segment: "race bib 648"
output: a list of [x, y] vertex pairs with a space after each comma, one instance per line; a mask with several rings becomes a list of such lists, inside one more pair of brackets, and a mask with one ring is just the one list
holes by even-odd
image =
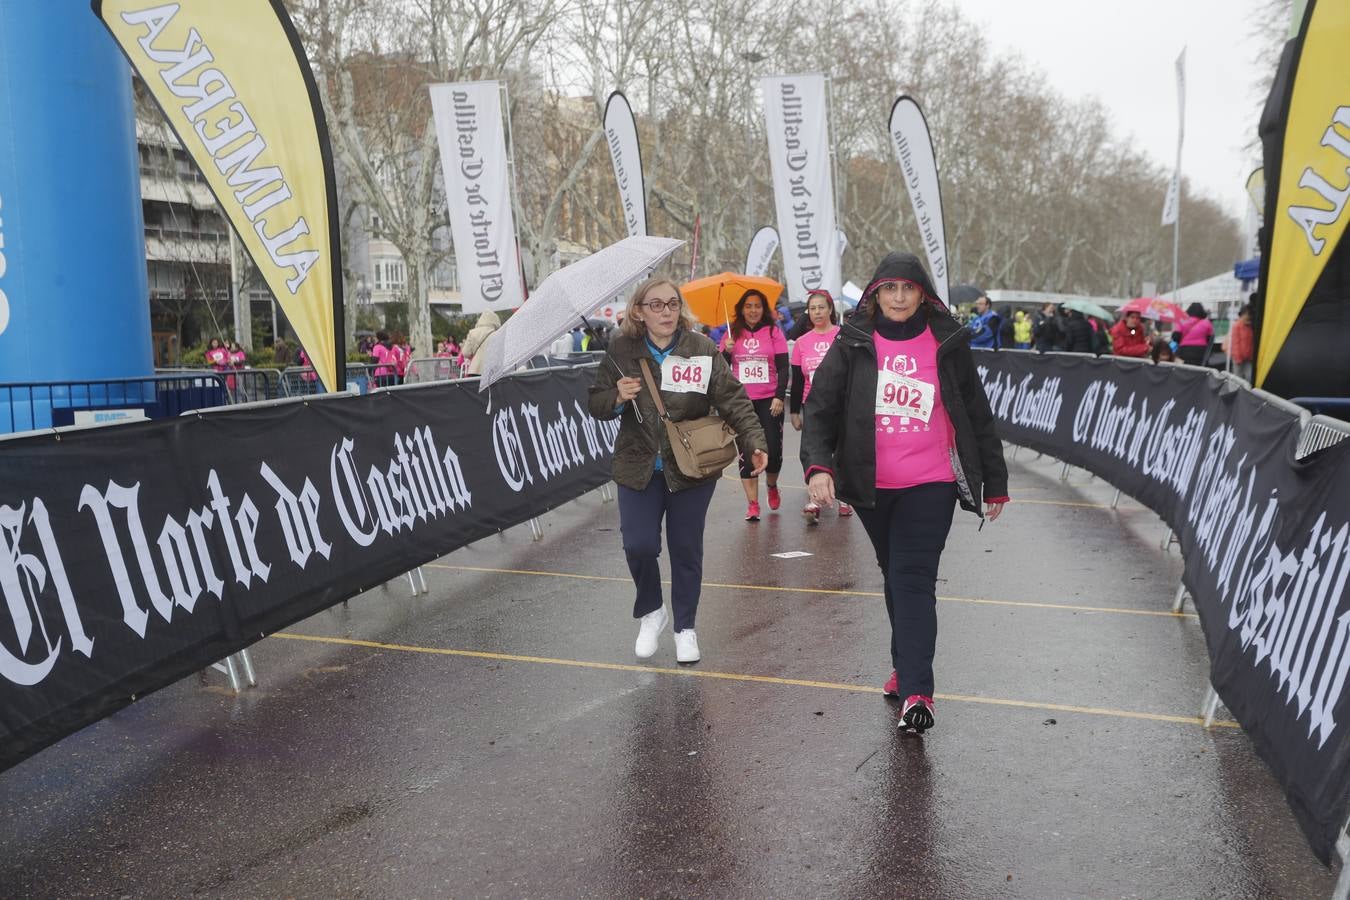
[[679, 393], [707, 393], [712, 367], [712, 356], [699, 356], [688, 358], [669, 356], [662, 362], [662, 376], [661, 389], [668, 392]]

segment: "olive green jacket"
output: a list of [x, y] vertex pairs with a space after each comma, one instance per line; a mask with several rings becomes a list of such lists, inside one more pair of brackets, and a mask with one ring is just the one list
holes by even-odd
[[[757, 450], [768, 450], [765, 435], [741, 383], [736, 380], [723, 356], [707, 336], [681, 330], [672, 357], [711, 357], [712, 371], [708, 394], [660, 392], [670, 418], [677, 421], [702, 417], [716, 410], [738, 434], [737, 444], [742, 454], [748, 455]], [[670, 491], [678, 491], [719, 478], [720, 473], [705, 479], [691, 479], [678, 470], [666, 431], [645, 381], [635, 401], [624, 404], [613, 457], [613, 478], [616, 483], [635, 490], [645, 490], [653, 475], [657, 453], [661, 454], [666, 483]], [[624, 375], [643, 379], [639, 360], [646, 359], [654, 381], [661, 386], [661, 368], [652, 357], [644, 339], [620, 335], [611, 341], [590, 390], [589, 411], [595, 419], [614, 420], [618, 403], [616, 383], [622, 370]], [[634, 412], [635, 403], [641, 419]]]

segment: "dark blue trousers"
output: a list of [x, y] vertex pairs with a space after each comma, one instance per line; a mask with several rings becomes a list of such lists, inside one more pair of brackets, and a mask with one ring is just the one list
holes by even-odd
[[897, 673], [899, 695], [902, 699], [915, 694], [932, 697], [934, 690], [933, 662], [937, 632], [935, 588], [940, 558], [952, 523], [957, 497], [955, 483], [931, 483], [904, 489], [878, 489], [875, 509], [855, 508], [872, 543], [884, 578], [886, 607], [892, 630], [891, 649], [893, 667]]
[[673, 493], [668, 490], [663, 473], [655, 472], [646, 489], [639, 491], [619, 485], [618, 502], [623, 545], [636, 590], [633, 616], [637, 618], [659, 609], [663, 602], [659, 562], [663, 518], [666, 526], [666, 540], [670, 553], [672, 580], [671, 600], [676, 631], [693, 629], [701, 590], [704, 525], [717, 480]]

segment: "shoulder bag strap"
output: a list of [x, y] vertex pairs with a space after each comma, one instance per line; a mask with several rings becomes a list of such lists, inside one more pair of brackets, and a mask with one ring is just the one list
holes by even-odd
[[669, 420], [669, 418], [653, 378], [646, 357], [639, 360], [645, 382], [654, 399], [656, 407], [661, 418]]

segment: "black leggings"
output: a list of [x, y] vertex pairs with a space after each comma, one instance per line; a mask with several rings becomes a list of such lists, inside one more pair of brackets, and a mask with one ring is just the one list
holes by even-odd
[[950, 530], [957, 500], [957, 489], [955, 483], [928, 483], [905, 489], [877, 489], [875, 509], [855, 509], [873, 545], [883, 575], [886, 608], [891, 624], [891, 662], [897, 673], [899, 697], [904, 698], [914, 694], [932, 697], [934, 690], [933, 660], [937, 633], [937, 621], [935, 588], [941, 554]]
[[[773, 416], [770, 411], [773, 397], [760, 400], [751, 400], [766, 438], [768, 461], [765, 473], [776, 475], [782, 470], [782, 456], [784, 416]], [[752, 478], [753, 462], [749, 457], [742, 456], [740, 462], [740, 476], [744, 479]]]

